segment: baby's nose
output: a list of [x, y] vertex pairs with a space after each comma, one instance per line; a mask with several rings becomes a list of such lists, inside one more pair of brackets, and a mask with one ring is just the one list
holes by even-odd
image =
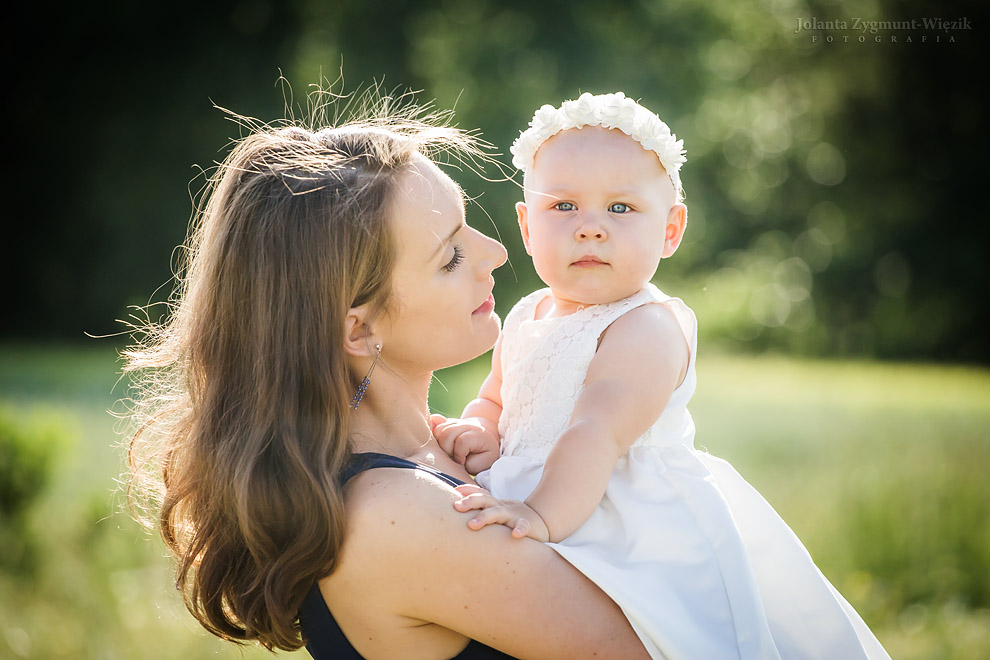
[[601, 241], [607, 239], [607, 235], [604, 228], [598, 223], [593, 222], [584, 222], [576, 229], [575, 238], [580, 241], [594, 240]]

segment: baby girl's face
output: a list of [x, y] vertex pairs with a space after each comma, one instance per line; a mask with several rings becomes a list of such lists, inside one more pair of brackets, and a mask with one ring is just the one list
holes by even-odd
[[561, 132], [547, 140], [538, 150], [532, 167], [526, 175], [525, 202], [517, 205], [520, 226], [527, 249], [541, 278], [552, 290], [558, 304], [589, 305], [620, 300], [638, 291], [652, 278], [661, 258], [672, 254], [680, 238], [679, 229], [672, 238], [667, 231], [668, 221], [678, 217], [673, 186], [654, 152], [645, 150], [635, 141], [620, 131], [595, 126]]

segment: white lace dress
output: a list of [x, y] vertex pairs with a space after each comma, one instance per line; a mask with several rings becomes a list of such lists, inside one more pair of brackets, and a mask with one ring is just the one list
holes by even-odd
[[692, 349], [688, 372], [659, 419], [618, 461], [602, 501], [586, 524], [563, 542], [549, 545], [596, 583], [618, 603], [654, 657], [672, 660], [889, 658], [866, 624], [816, 567], [803, 545], [767, 502], [727, 463], [693, 448], [695, 428], [686, 406], [695, 389], [696, 321], [692, 310], [651, 285], [636, 294], [618, 302], [592, 306], [565, 317], [534, 320], [536, 307], [550, 292], [541, 289], [521, 300], [505, 319], [502, 341], [502, 457], [478, 479], [498, 497], [524, 500], [537, 484], [552, 444], [566, 427], [602, 333], [614, 320], [639, 305], [656, 302], [667, 303], [677, 316]]

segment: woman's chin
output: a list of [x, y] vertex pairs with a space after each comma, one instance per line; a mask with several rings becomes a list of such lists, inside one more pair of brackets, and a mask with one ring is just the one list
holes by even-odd
[[480, 342], [485, 345], [481, 352], [482, 354], [493, 347], [499, 336], [501, 331], [501, 318], [493, 311], [489, 312], [484, 321], [484, 339]]
[[434, 370], [442, 369], [457, 366], [470, 361], [484, 354], [492, 349], [499, 335], [500, 329], [500, 322], [498, 317], [492, 314], [492, 320], [491, 327], [487, 329], [485, 333], [480, 333], [476, 341], [471, 342], [470, 346], [465, 346], [464, 351], [459, 351], [457, 355], [450, 356], [442, 365], [434, 367]]

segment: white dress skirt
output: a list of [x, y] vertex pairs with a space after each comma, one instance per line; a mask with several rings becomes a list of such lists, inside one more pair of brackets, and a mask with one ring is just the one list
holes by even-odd
[[553, 443], [566, 428], [600, 337], [610, 324], [631, 309], [648, 303], [665, 303], [676, 315], [692, 350], [687, 374], [658, 420], [618, 461], [602, 500], [590, 519], [565, 541], [549, 544], [618, 603], [653, 657], [671, 660], [746, 659], [813, 659], [845, 660], [890, 658], [862, 619], [821, 573], [798, 538], [761, 495], [726, 462], [694, 448], [694, 425], [686, 406], [696, 387], [695, 358], [698, 331], [694, 314], [683, 302], [650, 285], [622, 301], [591, 306], [565, 317], [535, 320], [536, 307], [550, 292], [539, 290], [520, 301], [505, 319], [502, 340], [502, 456], [477, 480], [499, 498], [524, 500], [536, 486]]

